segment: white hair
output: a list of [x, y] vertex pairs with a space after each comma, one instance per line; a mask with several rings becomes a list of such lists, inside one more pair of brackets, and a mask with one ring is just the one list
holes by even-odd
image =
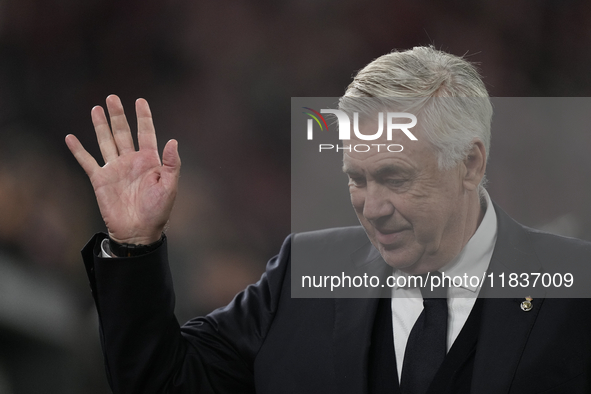
[[[438, 155], [439, 169], [449, 169], [464, 160], [476, 139], [482, 142], [488, 155], [490, 144], [490, 131], [492, 115], [492, 106], [486, 89], [475, 66], [462, 58], [437, 50], [432, 47], [416, 47], [411, 50], [389, 53], [374, 60], [357, 73], [344, 95], [339, 101], [339, 108], [349, 114], [356, 112], [366, 113], [370, 106], [375, 114], [377, 100], [381, 108], [385, 107], [402, 109], [412, 113], [416, 116], [427, 140], [433, 145]], [[482, 187], [485, 181], [483, 177]]]

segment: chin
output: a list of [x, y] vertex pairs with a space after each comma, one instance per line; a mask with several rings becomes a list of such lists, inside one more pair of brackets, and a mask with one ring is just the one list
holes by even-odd
[[418, 259], [413, 258], [414, 256], [409, 255], [410, 253], [398, 249], [394, 250], [389, 250], [382, 247], [378, 247], [378, 250], [386, 263], [393, 268], [400, 269], [404, 271], [412, 271], [413, 266], [415, 266]]

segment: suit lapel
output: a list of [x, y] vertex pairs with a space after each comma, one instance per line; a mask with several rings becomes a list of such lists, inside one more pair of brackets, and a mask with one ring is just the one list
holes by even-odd
[[[472, 380], [472, 392], [481, 393], [507, 393], [531, 330], [543, 303], [543, 298], [535, 298], [533, 302], [534, 308], [528, 312], [521, 310], [520, 305], [528, 294], [528, 290], [524, 288], [522, 298], [484, 298], [480, 331], [474, 365]], [[497, 240], [489, 268], [495, 276], [497, 290], [500, 285], [498, 274], [504, 271], [506, 279], [510, 273], [535, 272], [541, 272], [541, 266], [530, 244], [526, 230], [495, 205], [498, 222], [498, 231]], [[481, 295], [491, 294], [490, 282], [482, 289]]]
[[[333, 358], [338, 388], [334, 391], [344, 394], [365, 394], [368, 390], [368, 359], [372, 330], [378, 303], [378, 297], [387, 295], [376, 288], [375, 292], [369, 295], [374, 298], [334, 298], [335, 314], [335, 322], [333, 334]], [[352, 275], [378, 274], [383, 278], [390, 270], [377, 251], [369, 242], [351, 255]]]
[[336, 381], [339, 386], [337, 392], [345, 394], [349, 393], [354, 394], [367, 393], [367, 367], [371, 333], [377, 307], [377, 299], [335, 299], [335, 327], [333, 335], [333, 352], [336, 377]]

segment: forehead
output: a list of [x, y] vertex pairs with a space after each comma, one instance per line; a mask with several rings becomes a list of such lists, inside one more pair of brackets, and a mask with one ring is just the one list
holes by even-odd
[[[387, 139], [385, 130], [380, 139], [367, 141], [356, 138], [353, 133], [350, 142], [343, 141], [343, 146], [350, 145], [350, 149], [343, 150], [343, 170], [348, 171], [376, 171], [384, 166], [395, 167], [402, 169], [411, 169], [422, 170], [437, 167], [437, 153], [431, 143], [427, 141], [422, 130], [418, 127], [414, 127], [411, 132], [417, 137], [416, 141], [411, 140], [400, 130], [393, 130], [391, 141]], [[373, 134], [378, 130], [377, 121], [360, 123], [360, 130], [364, 135]]]

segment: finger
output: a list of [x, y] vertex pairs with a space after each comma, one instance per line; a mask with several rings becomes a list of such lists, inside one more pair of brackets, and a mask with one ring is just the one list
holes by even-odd
[[117, 95], [109, 95], [106, 100], [108, 110], [111, 122], [111, 127], [117, 148], [120, 155], [135, 151], [135, 149], [129, 125], [127, 121], [121, 101]]
[[181, 162], [178, 150], [178, 142], [174, 139], [169, 141], [164, 148], [162, 156], [162, 161], [163, 165], [161, 174], [163, 183], [166, 189], [173, 191], [176, 191], [178, 180], [180, 174]]
[[157, 150], [157, 140], [151, 112], [148, 103], [145, 99], [139, 98], [141, 99], [136, 100], [136, 110], [138, 125], [138, 136], [139, 150], [144, 149]]
[[99, 106], [95, 106], [91, 111], [91, 116], [100, 150], [103, 158], [106, 163], [118, 157], [118, 151], [105, 115], [103, 108]]
[[69, 149], [89, 177], [92, 177], [92, 175], [96, 169], [101, 168], [96, 161], [84, 148], [77, 138], [74, 135], [70, 134], [66, 136], [65, 141]]

